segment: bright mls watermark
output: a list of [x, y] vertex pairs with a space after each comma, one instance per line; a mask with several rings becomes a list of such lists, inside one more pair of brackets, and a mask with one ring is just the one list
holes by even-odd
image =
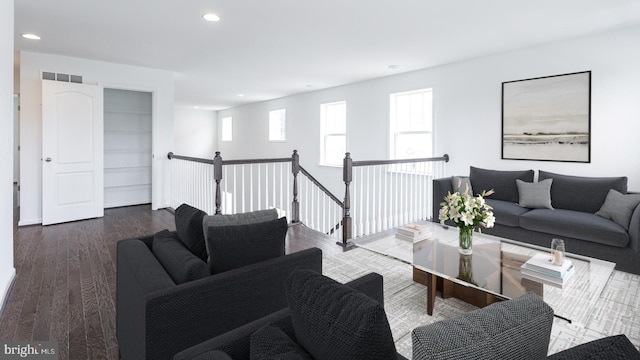
[[58, 360], [58, 343], [55, 341], [25, 341], [21, 342], [13, 341], [0, 341], [0, 360], [25, 359], [57, 360]]

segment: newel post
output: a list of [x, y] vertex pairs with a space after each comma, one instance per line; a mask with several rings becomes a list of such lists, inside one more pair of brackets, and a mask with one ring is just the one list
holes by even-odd
[[294, 149], [292, 157], [292, 163], [293, 185], [293, 190], [292, 213], [292, 223], [298, 223], [300, 220], [299, 206], [298, 197], [298, 181], [297, 177], [300, 170], [299, 161], [299, 155], [296, 149], [295, 151]]
[[350, 215], [350, 184], [352, 180], [352, 159], [349, 152], [347, 152], [344, 159], [343, 164], [343, 180], [345, 184], [345, 190], [344, 207], [342, 227], [343, 234], [342, 245], [344, 247], [346, 247], [348, 242], [352, 237], [352, 219]]
[[216, 184], [215, 195], [215, 214], [221, 214], [221, 196], [220, 183], [222, 179], [222, 158], [219, 151], [215, 153], [214, 161], [213, 166], [214, 164], [214, 179]]

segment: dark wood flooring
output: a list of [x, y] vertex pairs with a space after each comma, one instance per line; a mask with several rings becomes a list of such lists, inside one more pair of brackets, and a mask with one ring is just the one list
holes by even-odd
[[[47, 226], [14, 227], [14, 262], [16, 270], [16, 277], [0, 317], [0, 339], [7, 341], [53, 340], [58, 342], [60, 359], [119, 359], [115, 330], [116, 244], [118, 240], [152, 234], [164, 229], [175, 230], [174, 215], [168, 210], [151, 211], [149, 204], [105, 210], [104, 218]], [[335, 240], [302, 226], [298, 225], [290, 228], [286, 246], [288, 253], [312, 247], [320, 247], [326, 256], [342, 252], [342, 248], [335, 244]]]

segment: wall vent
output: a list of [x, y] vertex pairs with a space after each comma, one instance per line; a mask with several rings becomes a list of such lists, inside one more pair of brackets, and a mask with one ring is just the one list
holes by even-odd
[[60, 73], [46, 72], [42, 71], [42, 79], [45, 80], [55, 80], [64, 82], [81, 83], [82, 83], [82, 76], [78, 75], [73, 75]]

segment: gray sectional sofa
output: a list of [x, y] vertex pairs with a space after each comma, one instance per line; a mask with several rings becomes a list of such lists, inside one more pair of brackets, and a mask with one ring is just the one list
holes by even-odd
[[627, 192], [627, 177], [587, 177], [563, 175], [540, 170], [534, 183], [534, 170], [516, 171], [506, 171], [490, 170], [471, 167], [469, 177], [452, 177], [433, 180], [433, 200], [434, 221], [438, 221], [437, 216], [441, 202], [448, 192], [453, 192], [455, 187], [468, 182], [474, 194], [487, 190], [494, 189], [496, 193], [487, 197], [487, 203], [493, 207], [496, 220], [495, 227], [481, 230], [485, 233], [549, 248], [552, 238], [560, 238], [564, 240], [567, 252], [615, 262], [617, 270], [640, 274], [640, 194]]

